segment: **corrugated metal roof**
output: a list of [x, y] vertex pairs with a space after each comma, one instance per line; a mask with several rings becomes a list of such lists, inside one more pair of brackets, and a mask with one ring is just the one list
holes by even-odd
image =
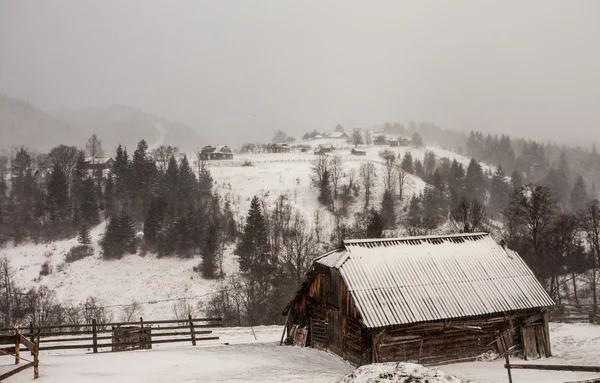
[[326, 266], [338, 268], [348, 287], [366, 326], [370, 328], [455, 318], [550, 306], [554, 303], [518, 254], [499, 245], [486, 233], [433, 236], [375, 240], [347, 240], [341, 249], [326, 254], [314, 261]]

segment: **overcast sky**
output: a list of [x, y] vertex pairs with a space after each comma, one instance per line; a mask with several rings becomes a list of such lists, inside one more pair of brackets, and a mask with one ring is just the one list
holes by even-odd
[[29, 100], [45, 109], [123, 104], [191, 125], [208, 136], [225, 140], [233, 134], [241, 140], [252, 136], [252, 130], [267, 139], [277, 127], [295, 135], [308, 130], [331, 130], [338, 122], [347, 127], [368, 126], [386, 121], [427, 120], [448, 128], [479, 129], [543, 138], [596, 139], [600, 136], [600, 1], [388, 1], [260, 0], [236, 1], [62, 0], [44, 1], [0, 0], [0, 93]]

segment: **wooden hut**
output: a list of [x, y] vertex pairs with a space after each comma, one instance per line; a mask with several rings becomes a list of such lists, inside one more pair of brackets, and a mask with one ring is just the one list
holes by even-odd
[[495, 350], [502, 353], [508, 349], [522, 350], [527, 359], [551, 355], [546, 308], [555, 304], [517, 253], [498, 244], [486, 233], [429, 236], [386, 239], [348, 240], [339, 248], [315, 259], [306, 279], [296, 296], [287, 306], [283, 314], [287, 316], [287, 334], [294, 334], [299, 328], [307, 331], [306, 346], [328, 349], [355, 364], [360, 365], [374, 362], [409, 361], [427, 364], [475, 357], [489, 350]]
[[366, 150], [354, 148], [352, 148], [351, 153], [351, 155], [362, 156], [366, 156]]

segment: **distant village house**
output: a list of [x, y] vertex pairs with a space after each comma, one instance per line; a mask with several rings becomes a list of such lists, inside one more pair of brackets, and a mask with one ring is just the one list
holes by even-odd
[[233, 159], [233, 154], [230, 148], [226, 146], [213, 146], [209, 145], [202, 148], [201, 153], [201, 160], [214, 160]]
[[324, 155], [328, 153], [331, 153], [334, 149], [333, 145], [327, 144], [321, 144], [314, 150], [314, 154], [319, 155]]
[[112, 167], [114, 163], [113, 159], [109, 157], [98, 157], [94, 158], [90, 157], [85, 157], [83, 165], [83, 169], [89, 171], [87, 172], [93, 173], [99, 171], [103, 173], [107, 173]]
[[365, 156], [366, 155], [366, 151], [362, 149], [352, 148], [351, 153], [353, 155], [361, 156]]

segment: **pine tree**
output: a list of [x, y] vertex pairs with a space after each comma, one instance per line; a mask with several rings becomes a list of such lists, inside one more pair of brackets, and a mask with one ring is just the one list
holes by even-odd
[[517, 190], [521, 188], [524, 185], [523, 178], [520, 172], [516, 170], [514, 170], [511, 174], [511, 183], [513, 187], [513, 190]]
[[332, 202], [332, 195], [330, 181], [330, 173], [328, 169], [325, 169], [322, 174], [318, 187], [319, 187], [319, 194], [318, 199], [321, 204], [325, 206], [329, 206]]
[[177, 197], [180, 204], [180, 208], [186, 211], [193, 206], [198, 188], [197, 179], [188, 161], [187, 156], [184, 155], [180, 162], [178, 184], [178, 193]]
[[212, 188], [213, 180], [210, 171], [206, 166], [204, 162], [201, 163], [199, 174], [199, 184], [200, 196], [203, 197], [210, 196], [212, 193]]
[[574, 185], [571, 193], [570, 200], [571, 208], [575, 211], [580, 211], [584, 209], [588, 200], [587, 191], [586, 185], [582, 175], [578, 175]]
[[423, 195], [423, 217], [422, 222], [423, 228], [431, 231], [437, 228], [444, 220], [444, 209], [442, 195], [440, 191], [429, 185], [427, 185], [424, 190]]
[[168, 163], [166, 172], [164, 178], [164, 183], [163, 188], [166, 199], [173, 202], [177, 201], [177, 190], [179, 183], [179, 166], [174, 156], [171, 156]]
[[383, 232], [385, 225], [384, 219], [383, 219], [382, 215], [378, 213], [375, 209], [371, 209], [369, 216], [369, 220], [366, 229], [366, 234], [368, 238], [383, 238]]
[[119, 242], [121, 245], [124, 252], [129, 253], [136, 253], [135, 238], [135, 228], [134, 224], [132, 220], [125, 210], [122, 210], [119, 216], [118, 221], [119, 237]]
[[168, 202], [163, 196], [159, 196], [152, 201], [149, 208], [146, 213], [143, 229], [144, 235], [144, 241], [150, 245], [155, 246], [163, 226], [168, 207]]
[[414, 171], [413, 158], [411, 153], [410, 152], [406, 152], [404, 156], [401, 164], [401, 168], [405, 171], [412, 174]]
[[204, 244], [202, 251], [202, 274], [204, 278], [210, 279], [215, 278], [216, 274], [216, 260], [218, 248], [218, 234], [217, 225], [212, 221], [208, 226]]
[[123, 255], [124, 251], [121, 244], [120, 239], [119, 217], [115, 214], [113, 214], [106, 226], [105, 232], [100, 242], [102, 250], [103, 256], [108, 259], [119, 258]]
[[53, 167], [47, 187], [47, 194], [48, 192], [46, 208], [49, 213], [51, 222], [61, 222], [67, 218], [70, 199], [69, 201], [68, 181], [66, 176], [60, 166], [57, 164]]
[[491, 180], [490, 187], [490, 211], [493, 216], [497, 216], [499, 214], [507, 208], [510, 197], [511, 192], [510, 185], [506, 181], [506, 176], [502, 167], [499, 165], [494, 173]]
[[385, 190], [382, 198], [381, 207], [381, 212], [380, 214], [383, 220], [384, 224], [384, 229], [392, 230], [395, 229], [396, 218], [395, 207], [395, 200], [392, 194], [389, 190]]
[[465, 195], [470, 199], [476, 199], [483, 202], [485, 199], [485, 192], [486, 194], [485, 185], [485, 177], [481, 165], [473, 158], [472, 158], [467, 168], [465, 180]]
[[115, 186], [114, 177], [111, 171], [107, 176], [105, 181], [104, 192], [104, 204], [107, 216], [113, 213], [115, 208]]
[[409, 235], [416, 235], [421, 234], [422, 230], [422, 226], [423, 208], [421, 204], [421, 198], [415, 195], [414, 194], [410, 201], [408, 213], [406, 223], [406, 227]]
[[80, 229], [78, 235], [78, 242], [83, 245], [87, 245], [91, 244], [91, 238], [90, 229], [88, 225], [84, 222], [80, 225]]
[[81, 203], [78, 210], [80, 220], [91, 226], [98, 224], [100, 220], [99, 215], [99, 208], [97, 200], [95, 184], [92, 178], [87, 177], [82, 183], [81, 186]]
[[268, 241], [268, 233], [267, 228], [258, 197], [256, 195], [252, 200], [241, 239], [236, 248], [235, 252], [240, 258], [240, 268], [242, 272], [253, 275], [263, 274], [269, 270], [272, 265], [270, 261], [270, 251]]

